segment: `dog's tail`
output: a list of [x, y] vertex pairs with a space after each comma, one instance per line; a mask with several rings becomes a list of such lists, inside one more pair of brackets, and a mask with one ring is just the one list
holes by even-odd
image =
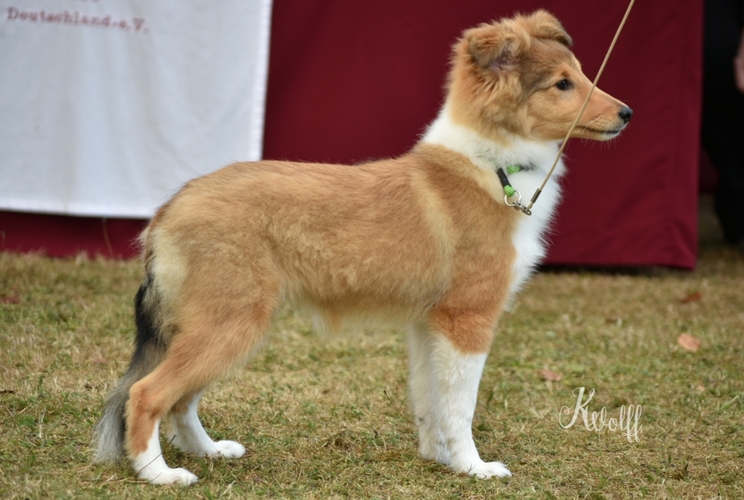
[[152, 275], [148, 273], [142, 283], [135, 298], [135, 316], [137, 332], [134, 352], [127, 371], [108, 396], [104, 405], [103, 414], [95, 429], [93, 445], [95, 452], [94, 461], [100, 463], [117, 461], [125, 455], [124, 450], [126, 407], [131, 386], [151, 372], [158, 364], [164, 355], [167, 345], [159, 324], [158, 311], [159, 302], [153, 281]]

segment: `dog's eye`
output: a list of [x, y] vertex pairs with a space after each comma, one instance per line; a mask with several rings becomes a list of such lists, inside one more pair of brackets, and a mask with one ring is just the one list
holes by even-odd
[[555, 85], [559, 90], [564, 91], [568, 90], [573, 87], [570, 81], [566, 79], [561, 79], [563, 80], [558, 81]]

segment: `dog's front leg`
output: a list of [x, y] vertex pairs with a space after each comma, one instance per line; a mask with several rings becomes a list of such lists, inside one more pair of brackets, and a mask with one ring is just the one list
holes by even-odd
[[443, 336], [438, 336], [432, 339], [430, 360], [436, 393], [436, 398], [439, 402], [438, 426], [449, 454], [449, 465], [456, 472], [465, 473], [482, 478], [511, 476], [510, 472], [502, 462], [484, 462], [480, 457], [472, 437], [472, 422], [476, 404], [478, 388], [487, 353], [463, 353], [449, 340]]
[[436, 388], [436, 379], [432, 364], [433, 338], [428, 327], [424, 325], [411, 325], [408, 334], [409, 362], [409, 383], [411, 400], [418, 430], [419, 452], [423, 458], [449, 465], [449, 453], [440, 429], [440, 425], [438, 420], [441, 413], [440, 407], [439, 394]]

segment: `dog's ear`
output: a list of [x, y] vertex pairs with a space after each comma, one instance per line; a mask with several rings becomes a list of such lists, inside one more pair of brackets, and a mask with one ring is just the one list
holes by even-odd
[[484, 24], [466, 31], [464, 35], [470, 53], [475, 63], [483, 69], [489, 69], [495, 72], [499, 72], [513, 69], [516, 65], [519, 48], [519, 41], [513, 31], [502, 24]]
[[566, 46], [571, 46], [573, 41], [556, 17], [546, 11], [541, 9], [528, 16], [522, 18], [525, 24], [525, 28], [533, 37], [554, 40]]
[[572, 45], [572, 40], [556, 17], [544, 10], [539, 10], [528, 16], [518, 15], [513, 18], [489, 24], [484, 24], [466, 31], [463, 36], [467, 48], [474, 62], [480, 67], [498, 73], [514, 69], [517, 65], [519, 58], [523, 51], [529, 50], [530, 38], [552, 40], [567, 46]]

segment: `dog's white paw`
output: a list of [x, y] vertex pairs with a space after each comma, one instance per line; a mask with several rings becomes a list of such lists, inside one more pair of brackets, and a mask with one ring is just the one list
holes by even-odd
[[446, 447], [443, 443], [429, 442], [425, 443], [421, 443], [419, 447], [419, 452], [422, 458], [436, 462], [445, 465], [449, 465], [450, 461], [450, 454]]
[[219, 457], [232, 459], [233, 458], [239, 458], [243, 456], [246, 450], [244, 446], [237, 442], [227, 440], [224, 440], [214, 443], [214, 449], [207, 452], [206, 455], [213, 458], [219, 458]]
[[422, 426], [419, 430], [419, 452], [422, 457], [427, 460], [437, 461], [441, 462], [440, 458], [441, 452], [444, 447], [440, 439], [437, 438], [436, 433], [432, 432]]
[[480, 479], [484, 479], [494, 477], [511, 477], [512, 475], [506, 466], [500, 462], [484, 462], [480, 461], [479, 463], [475, 463], [464, 467], [452, 467], [455, 472], [467, 473]]
[[419, 446], [419, 452], [422, 458], [426, 460], [437, 461], [438, 451], [438, 447], [430, 442], [421, 442]]
[[511, 477], [512, 475], [506, 466], [500, 462], [483, 462], [471, 468], [468, 472], [469, 475], [473, 475], [481, 479], [489, 478], [494, 476], [501, 477]]
[[167, 469], [160, 469], [157, 474], [153, 474], [154, 471], [147, 471], [147, 468], [139, 474], [139, 477], [148, 481], [152, 484], [161, 485], [177, 485], [188, 486], [198, 482], [198, 477], [186, 469], [183, 468]]

